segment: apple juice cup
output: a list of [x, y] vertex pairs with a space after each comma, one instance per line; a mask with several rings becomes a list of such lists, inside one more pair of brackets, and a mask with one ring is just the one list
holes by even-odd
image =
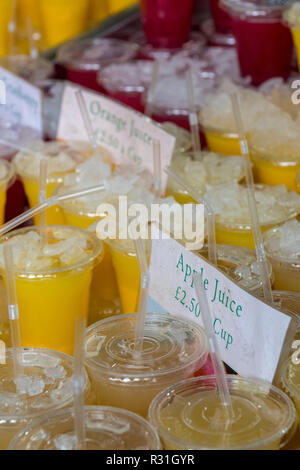
[[254, 378], [244, 378], [229, 374], [226, 378], [228, 383], [233, 407], [234, 415], [232, 423], [228, 427], [228, 418], [220, 399], [217, 389], [215, 376], [203, 377], [183, 381], [164, 390], [152, 402], [149, 411], [149, 419], [152, 425], [158, 430], [164, 449], [169, 450], [251, 450], [277, 450], [285, 446], [295, 433], [296, 429], [296, 414], [294, 405], [288, 396], [279, 389], [264, 381]]
[[[23, 183], [30, 207], [38, 206], [40, 161], [43, 157], [48, 160], [47, 198], [51, 197], [58, 185], [62, 183], [66, 175], [75, 171], [77, 165], [81, 163], [93, 154], [93, 149], [87, 144], [80, 142], [69, 142], [65, 143], [36, 141], [29, 144], [32, 153], [26, 152], [19, 152], [13, 159], [17, 172]], [[50, 225], [60, 225], [64, 224], [64, 220], [58, 205], [47, 209], [47, 223]], [[34, 220], [35, 225], [39, 225], [40, 221], [40, 217], [35, 215]]]
[[[75, 318], [79, 317], [87, 319], [93, 270], [97, 263], [101, 262], [103, 251], [102, 244], [95, 235], [85, 230], [73, 227], [61, 226], [48, 226], [48, 243], [44, 248], [41, 242], [40, 227], [29, 227], [11, 232], [0, 239], [0, 246], [9, 242], [13, 247], [15, 260], [16, 288], [20, 317], [21, 342], [24, 347], [40, 347], [58, 350], [69, 354], [73, 354]], [[1, 272], [5, 280], [5, 271]]]
[[5, 160], [1, 159], [0, 162], [0, 224], [3, 225], [5, 218], [5, 209], [7, 198], [7, 191], [12, 183], [15, 181], [15, 171], [13, 166]]
[[[146, 420], [139, 416], [126, 410], [111, 407], [93, 406], [89, 406], [84, 408], [85, 414], [86, 442], [85, 450], [160, 450], [160, 441], [157, 432]], [[53, 412], [38, 419], [28, 425], [14, 437], [9, 446], [9, 450], [76, 450], [76, 436], [74, 430], [74, 411], [70, 409]]]
[[126, 409], [146, 417], [149, 406], [154, 396], [167, 386], [182, 379], [195, 376], [206, 362], [208, 353], [207, 338], [202, 328], [193, 322], [178, 318], [165, 314], [147, 314], [146, 318], [143, 349], [140, 357], [135, 352], [135, 324], [137, 320], [137, 314], [129, 314], [104, 320], [88, 328], [86, 336], [86, 365], [93, 389], [96, 394], [96, 403], [108, 406], [115, 406]]
[[275, 278], [274, 287], [276, 290], [291, 291], [300, 293], [300, 222], [296, 219], [287, 222], [278, 227], [273, 228], [264, 233], [264, 243], [266, 254], [272, 265]]
[[[50, 412], [57, 411], [71, 406], [73, 401], [72, 379], [73, 371], [73, 358], [60, 352], [45, 349], [31, 348], [24, 348], [21, 354], [25, 375], [20, 380], [19, 386], [22, 392], [17, 393], [14, 375], [12, 349], [6, 349], [6, 364], [0, 363], [0, 393], [1, 397], [0, 410], [0, 450], [6, 450], [13, 437], [27, 425], [36, 419]], [[87, 374], [85, 371], [85, 398], [88, 402], [90, 393], [90, 386]]]

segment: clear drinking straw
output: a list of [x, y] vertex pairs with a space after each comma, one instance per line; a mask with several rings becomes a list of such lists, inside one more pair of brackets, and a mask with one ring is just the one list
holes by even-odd
[[[46, 158], [43, 158], [40, 162], [39, 188], [39, 194], [38, 196], [39, 204], [43, 204], [47, 201], [47, 197], [46, 193], [47, 189], [47, 176], [48, 162]], [[40, 234], [42, 242], [42, 246], [47, 245], [48, 236], [47, 227], [47, 210], [45, 210], [40, 213]]]
[[146, 256], [144, 245], [142, 239], [136, 239], [135, 242], [135, 247], [136, 253], [141, 275], [141, 281], [139, 302], [138, 315], [136, 324], [135, 335], [135, 351], [141, 353], [143, 348], [144, 332], [145, 321], [147, 310], [148, 295], [150, 280], [150, 276]]
[[73, 384], [74, 412], [74, 423], [77, 445], [77, 450], [81, 450], [85, 449], [86, 445], [85, 415], [84, 404], [84, 349], [85, 327], [85, 318], [76, 318], [75, 323], [74, 357]]
[[79, 89], [75, 91], [75, 95], [77, 100], [80, 111], [88, 137], [91, 147], [96, 148], [97, 146], [96, 138], [91, 119], [90, 118], [87, 106], [83, 95], [82, 90]]
[[3, 244], [3, 249], [5, 269], [6, 283], [8, 302], [8, 310], [12, 345], [14, 373], [17, 387], [18, 389], [18, 379], [24, 375], [24, 372], [22, 362], [22, 351], [20, 330], [18, 302], [17, 300], [15, 275], [13, 255], [11, 246], [7, 244]]
[[201, 148], [199, 132], [199, 127], [198, 116], [196, 110], [194, 94], [194, 89], [191, 69], [186, 70], [186, 86], [188, 99], [189, 109], [189, 121], [192, 137], [193, 146], [194, 154], [194, 159], [199, 161], [202, 157], [201, 152]]
[[237, 94], [232, 94], [231, 97], [232, 106], [238, 132], [240, 143], [241, 151], [243, 158], [246, 175], [247, 191], [247, 195], [251, 221], [251, 225], [255, 243], [257, 259], [260, 268], [260, 272], [263, 285], [263, 289], [265, 301], [274, 304], [268, 267], [259, 220], [255, 196], [255, 187], [253, 177], [248, 145], [241, 114], [238, 98]]
[[103, 191], [107, 189], [106, 185], [101, 185], [95, 186], [82, 190], [58, 196], [53, 196], [48, 199], [43, 203], [36, 206], [32, 208], [8, 222], [0, 227], [0, 237], [27, 221], [33, 217], [41, 213], [42, 211], [47, 209], [64, 201], [75, 199], [88, 195]]
[[217, 251], [216, 242], [215, 219], [215, 215], [213, 210], [209, 202], [206, 198], [201, 196], [187, 185], [184, 179], [179, 176], [174, 170], [168, 167], [165, 170], [168, 175], [185, 191], [196, 201], [200, 204], [204, 204], [205, 209], [207, 217], [207, 221], [208, 245], [208, 259], [213, 265], [217, 266]]
[[152, 76], [151, 83], [148, 90], [147, 94], [145, 112], [144, 114], [151, 119], [153, 112], [154, 93], [158, 81], [158, 77], [159, 73], [160, 65], [159, 61], [155, 60], [153, 64]]
[[234, 415], [231, 398], [224, 370], [223, 364], [219, 350], [218, 344], [215, 335], [212, 325], [212, 319], [201, 275], [199, 273], [193, 276], [195, 290], [197, 298], [199, 302], [203, 322], [208, 341], [210, 356], [212, 361], [216, 378], [217, 387], [220, 399], [228, 414], [229, 419], [231, 422]]
[[154, 190], [155, 200], [159, 199], [161, 197], [162, 191], [162, 178], [161, 157], [161, 148], [159, 140], [155, 139], [153, 142], [153, 155], [154, 177]]

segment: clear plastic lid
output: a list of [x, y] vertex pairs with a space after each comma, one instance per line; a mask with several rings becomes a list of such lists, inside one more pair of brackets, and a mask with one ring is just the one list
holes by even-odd
[[296, 417], [295, 409], [291, 400], [280, 390], [269, 383], [256, 379], [244, 378], [228, 374], [227, 379], [230, 391], [234, 413], [234, 418], [230, 426], [216, 388], [216, 380], [214, 376], [187, 380], [165, 390], [154, 399], [149, 410], [150, 421], [158, 431], [165, 447], [173, 449], [188, 449], [192, 450], [217, 449], [237, 450], [242, 449], [278, 449], [284, 446], [294, 433], [296, 425], [295, 421]]
[[[38, 138], [38, 134], [36, 130], [32, 129], [29, 127], [17, 126], [13, 124], [7, 122], [0, 119], [0, 141], [2, 140], [7, 141], [17, 145], [22, 145], [26, 146], [26, 143]], [[12, 147], [8, 145], [3, 144], [0, 142], [0, 158], [4, 158], [11, 159], [11, 157], [17, 153], [17, 150]]]
[[261, 17], [272, 18], [280, 18], [282, 14], [291, 4], [293, 0], [221, 0], [221, 5], [225, 7], [231, 14], [241, 15], [241, 14], [255, 18]]
[[[24, 348], [22, 355], [22, 361], [24, 369], [24, 375], [18, 382], [18, 390], [17, 392], [14, 374], [12, 353], [11, 349], [6, 350], [5, 364], [0, 363], [0, 423], [10, 421], [14, 418], [20, 420], [37, 417], [49, 411], [63, 408], [70, 405], [73, 400], [72, 382], [73, 366], [73, 362], [71, 357], [63, 353], [51, 350], [35, 348]], [[85, 382], [87, 388], [89, 383], [85, 372]]]
[[124, 62], [134, 59], [138, 51], [138, 46], [137, 44], [117, 39], [105, 38], [94, 38], [92, 39], [81, 39], [69, 42], [63, 46], [58, 51], [56, 61], [65, 66], [85, 70], [92, 70], [97, 71], [102, 67], [111, 63]]
[[54, 74], [54, 66], [51, 62], [41, 58], [34, 59], [29, 56], [23, 55], [13, 55], [13, 56], [0, 57], [0, 66], [19, 76], [21, 78], [31, 83], [36, 84], [36, 83], [52, 77]]
[[[160, 443], [158, 435], [155, 429], [143, 418], [129, 411], [111, 407], [89, 406], [85, 408], [86, 444], [86, 450], [160, 450]], [[76, 438], [74, 430], [74, 413], [72, 409], [67, 409], [47, 415], [33, 422], [15, 436], [9, 446], [9, 450], [76, 450]]]
[[88, 328], [86, 336], [86, 363], [89, 368], [96, 370], [106, 377], [110, 377], [116, 383], [142, 387], [145, 383], [169, 381], [170, 377], [185, 370], [192, 375], [193, 371], [199, 370], [206, 361], [208, 352], [207, 340], [204, 330], [193, 322], [163, 314], [150, 314], [146, 315], [143, 351], [140, 356], [135, 353], [135, 326], [137, 319], [137, 314], [131, 314], [111, 318], [101, 321]]
[[268, 256], [272, 259], [276, 259], [280, 261], [289, 263], [300, 270], [300, 221], [293, 219], [277, 227], [271, 229], [264, 233], [264, 245]]
[[142, 93], [150, 86], [152, 78], [153, 68], [153, 61], [139, 60], [123, 63], [115, 63], [102, 68], [101, 69], [98, 75], [99, 84], [102, 84], [107, 91], [112, 92]]
[[44, 246], [41, 242], [40, 227], [29, 227], [16, 230], [6, 235], [0, 239], [0, 270], [4, 271], [3, 246], [5, 243], [9, 243], [13, 249], [15, 269], [16, 273], [21, 276], [40, 277], [41, 275], [49, 278], [53, 275], [60, 273], [83, 268], [89, 265], [96, 265], [101, 259], [103, 255], [103, 244], [93, 233], [76, 227], [62, 226], [47, 226], [48, 243]]

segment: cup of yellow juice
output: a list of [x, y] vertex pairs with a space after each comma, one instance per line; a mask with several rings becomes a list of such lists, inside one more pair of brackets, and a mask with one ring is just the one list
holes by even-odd
[[202, 328], [192, 321], [178, 318], [165, 314], [151, 314], [146, 315], [143, 346], [140, 356], [136, 354], [135, 327], [137, 319], [137, 314], [123, 315], [104, 320], [88, 328], [86, 336], [86, 365], [93, 389], [96, 394], [96, 403], [107, 406], [114, 406], [127, 409], [146, 418], [149, 406], [154, 396], [170, 384], [182, 379], [195, 376], [206, 362], [208, 353], [206, 335]]
[[[0, 240], [0, 249], [8, 242], [13, 248], [16, 278], [16, 289], [20, 315], [21, 342], [24, 347], [40, 347], [58, 350], [69, 354], [73, 354], [74, 330], [75, 318], [87, 318], [93, 269], [97, 262], [101, 262], [103, 250], [102, 244], [95, 235], [84, 230], [73, 227], [61, 226], [47, 226], [48, 243], [44, 244], [41, 239], [39, 227], [30, 227], [11, 232]], [[5, 279], [2, 258], [1, 263], [2, 272]]]
[[274, 288], [277, 290], [292, 291], [300, 293], [300, 222], [296, 219], [288, 221], [278, 227], [275, 227], [264, 233], [264, 243], [266, 254], [272, 265], [275, 278]]
[[100, 22], [107, 18], [109, 15], [109, 9], [108, 0], [90, 0], [89, 14], [89, 18], [91, 26], [95, 25]]
[[269, 383], [255, 378], [245, 378], [232, 375], [226, 376], [231, 397], [234, 415], [232, 422], [228, 424], [228, 417], [217, 390], [216, 380], [215, 376], [190, 379], [169, 387], [158, 395], [151, 404], [149, 411], [149, 419], [152, 425], [158, 430], [164, 449], [169, 450], [277, 450], [285, 446], [296, 432], [296, 415], [295, 408], [290, 398], [280, 390]]
[[[75, 170], [77, 165], [88, 158], [93, 154], [93, 150], [88, 144], [80, 142], [69, 142], [65, 143], [59, 142], [52, 142], [34, 141], [27, 144], [28, 151], [18, 152], [13, 161], [15, 165], [17, 173], [21, 177], [30, 206], [31, 207], [38, 205], [40, 163], [42, 159], [46, 159], [48, 164], [47, 167], [47, 198], [49, 198], [58, 185], [62, 183], [65, 176]], [[55, 206], [47, 210], [47, 221], [49, 225], [57, 225], [65, 223], [59, 207]], [[34, 224], [39, 225], [40, 216], [34, 217]]]
[[87, 26], [89, 9], [89, 0], [76, 0], [75, 2], [71, 0], [64, 0], [63, 2], [60, 0], [39, 0], [38, 4], [40, 13], [42, 35], [45, 48], [50, 48], [55, 46], [82, 33]]
[[[89, 406], [84, 408], [85, 416], [85, 425], [86, 435], [85, 450], [120, 450], [124, 451], [133, 450], [160, 450], [160, 441], [157, 432], [146, 420], [139, 416], [126, 410], [111, 407], [95, 406]], [[53, 412], [32, 422], [16, 435], [14, 439], [10, 442], [9, 450], [60, 450], [69, 451], [76, 450], [77, 446], [76, 436], [74, 428], [74, 411], [70, 409]]]
[[[243, 162], [239, 156], [228, 156], [202, 151], [202, 160], [193, 160], [192, 155], [176, 153], [172, 158], [171, 169], [181, 176], [189, 187], [200, 196], [205, 194], [207, 187], [233, 181], [238, 183], [242, 181], [245, 177]], [[185, 191], [180, 188], [178, 184], [169, 176], [167, 191], [167, 196], [173, 196], [176, 201], [181, 204], [195, 202], [193, 198]]]
[[[216, 216], [216, 239], [218, 244], [222, 244], [242, 246], [251, 249], [255, 249], [255, 245], [251, 227], [251, 222], [247, 196], [247, 189], [245, 185], [240, 185], [236, 183], [228, 183], [210, 187], [206, 193], [206, 198], [210, 203]], [[255, 196], [261, 229], [264, 232], [273, 227], [281, 224], [295, 217], [300, 212], [300, 198], [295, 192], [287, 190], [283, 185], [279, 186], [255, 185]]]
[[13, 17], [13, 0], [0, 0], [0, 7], [1, 11], [0, 20], [0, 56], [9, 54], [10, 45], [9, 28], [9, 24]]
[[[72, 386], [73, 364], [72, 357], [57, 351], [35, 348], [25, 348], [20, 355], [25, 374], [16, 383], [14, 372], [13, 356], [11, 348], [6, 350], [5, 363], [1, 362], [0, 367], [0, 392], [1, 396], [0, 409], [0, 450], [6, 450], [13, 437], [27, 425], [45, 414], [70, 407], [73, 401], [73, 391]], [[84, 376], [85, 384], [85, 399], [89, 401], [90, 386], [86, 371]]]

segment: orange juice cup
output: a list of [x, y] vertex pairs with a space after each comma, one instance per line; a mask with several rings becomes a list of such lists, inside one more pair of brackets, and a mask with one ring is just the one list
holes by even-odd
[[40, 13], [43, 39], [45, 48], [50, 48], [55, 46], [82, 33], [87, 27], [89, 7], [89, 0], [64, 0], [63, 2], [60, 0], [38, 0]]
[[12, 19], [13, 15], [13, 0], [0, 0], [0, 9], [1, 13], [0, 18], [0, 55], [7, 55], [10, 51], [10, 40], [8, 27], [9, 23]]
[[17, 296], [20, 314], [21, 341], [24, 347], [40, 347], [58, 350], [69, 354], [73, 354], [74, 330], [75, 317], [88, 318], [88, 312], [93, 269], [96, 263], [101, 261], [103, 254], [102, 244], [96, 236], [84, 230], [72, 227], [60, 226], [48, 227], [48, 244], [43, 248], [39, 234], [39, 228], [30, 227], [12, 232], [1, 239], [1, 245], [7, 241], [14, 245]]
[[[275, 278], [274, 288], [277, 290], [291, 291], [300, 293], [300, 239], [300, 222], [294, 219], [278, 227], [275, 227], [268, 231], [264, 235], [264, 242], [266, 254], [272, 265]], [[294, 247], [290, 247], [291, 240], [294, 241]]]
[[[157, 432], [146, 420], [135, 414], [125, 410], [110, 407], [90, 406], [84, 408], [86, 424], [86, 443], [85, 450], [154, 450], [160, 450], [160, 441]], [[74, 429], [74, 411], [70, 409], [53, 412], [38, 419], [29, 424], [25, 429], [18, 433], [10, 444], [9, 450], [76, 450], [76, 437]]]
[[[75, 143], [41, 142], [35, 142], [30, 144], [33, 149], [33, 154], [20, 152], [15, 156], [14, 161], [17, 172], [22, 180], [29, 203], [30, 207], [38, 206], [39, 184], [39, 170], [41, 158], [48, 158], [47, 198], [51, 197], [58, 185], [62, 183], [66, 175], [75, 171], [77, 165], [92, 155], [93, 151], [89, 145], [80, 143]], [[64, 218], [58, 206], [53, 206], [47, 210], [47, 223], [50, 225], [60, 225], [64, 224]], [[35, 216], [34, 221], [35, 225], [39, 225], [40, 221], [40, 216]]]
[[[60, 352], [45, 349], [31, 348], [29, 349], [25, 348], [21, 355], [24, 368], [24, 377], [19, 385], [23, 393], [17, 393], [14, 378], [12, 350], [10, 349], [6, 350], [5, 363], [1, 362], [0, 367], [0, 390], [1, 394], [0, 415], [0, 450], [6, 450], [12, 438], [28, 424], [47, 413], [60, 410], [71, 406], [73, 401], [72, 379], [73, 371], [73, 358]], [[85, 397], [87, 401], [89, 400], [90, 386], [86, 371], [85, 373]]]
[[206, 361], [208, 352], [206, 335], [202, 328], [192, 321], [178, 318], [164, 314], [151, 314], [146, 315], [143, 349], [138, 356], [135, 350], [135, 324], [137, 320], [137, 314], [123, 315], [104, 320], [95, 324], [88, 328], [86, 336], [86, 365], [96, 396], [96, 402], [99, 404], [127, 409], [147, 418], [148, 408], [153, 398], [169, 384], [175, 383], [183, 378], [192, 377], [198, 373]]
[[15, 171], [13, 166], [5, 160], [1, 159], [0, 162], [0, 224], [2, 225], [4, 222], [5, 214], [5, 210], [7, 194], [7, 190], [9, 187], [13, 182], [15, 178]]
[[228, 155], [241, 155], [240, 142], [237, 134], [229, 132], [218, 130], [208, 128], [204, 127], [204, 131], [207, 144], [209, 150], [216, 153]]

